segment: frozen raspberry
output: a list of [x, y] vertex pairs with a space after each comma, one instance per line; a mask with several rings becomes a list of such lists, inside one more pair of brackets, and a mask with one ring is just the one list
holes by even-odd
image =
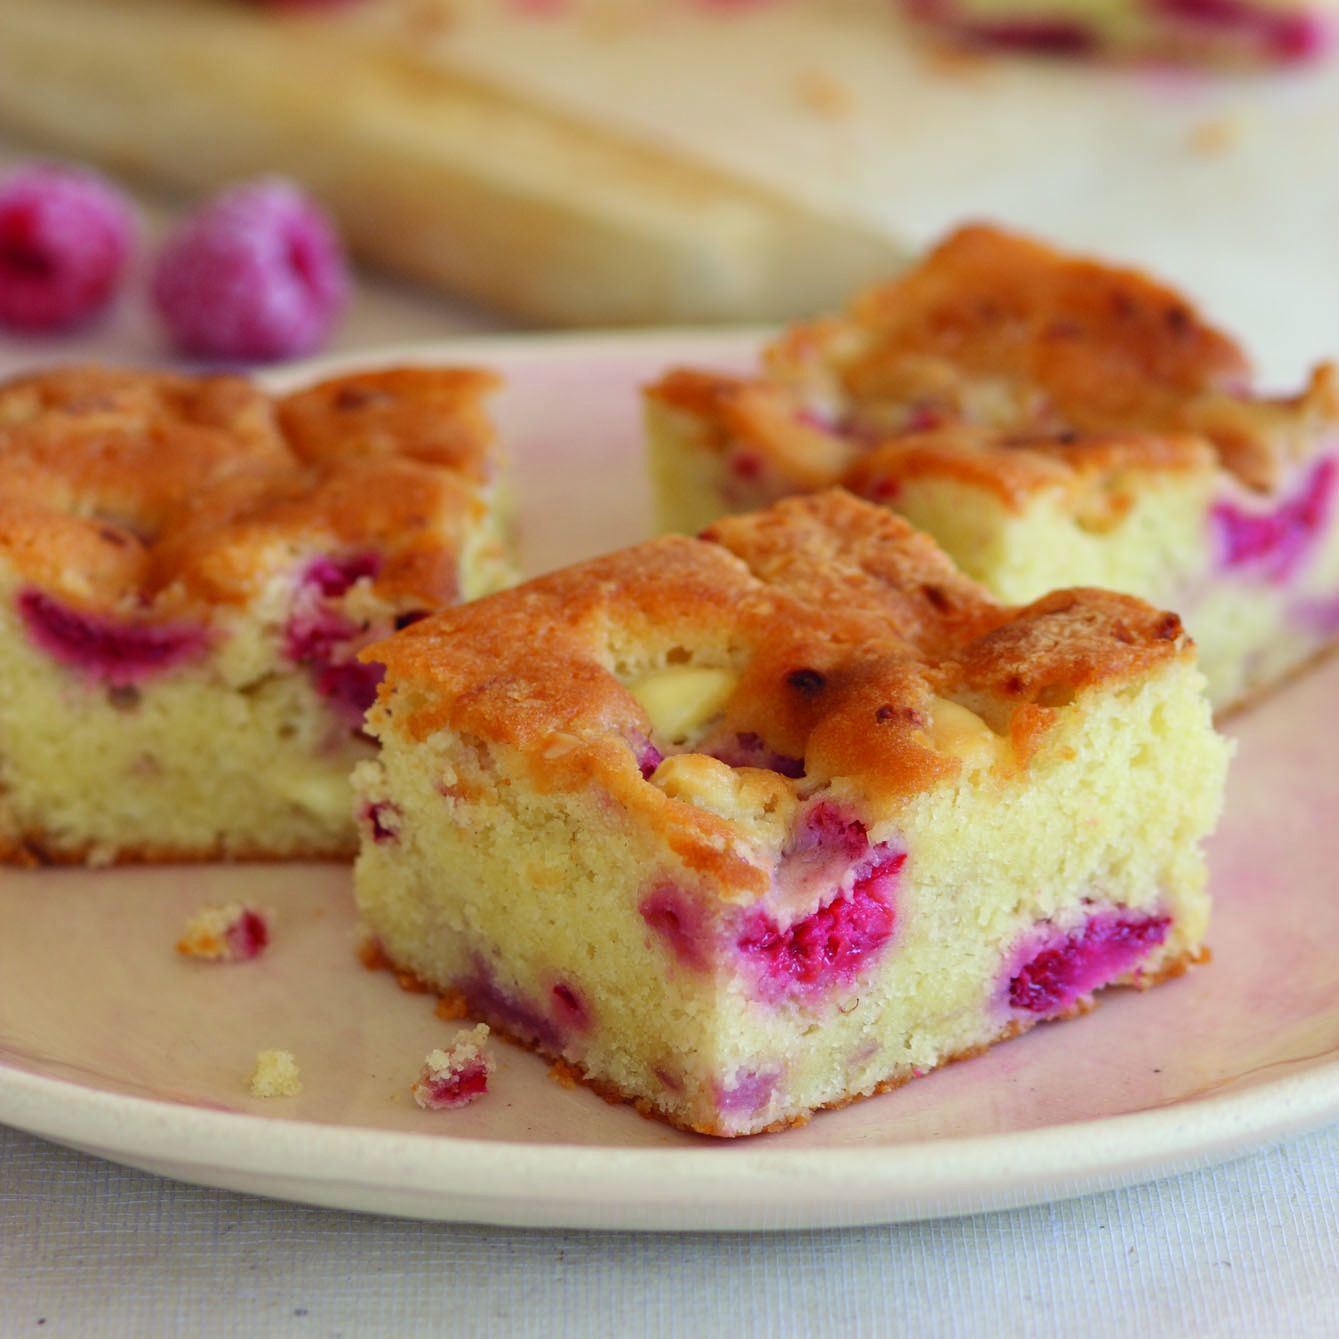
[[152, 287], [154, 300], [181, 351], [198, 356], [249, 361], [274, 360], [313, 352], [327, 339], [347, 292], [346, 263], [332, 223], [290, 182], [272, 177], [232, 187], [210, 200], [168, 239], [157, 260]]
[[29, 332], [50, 332], [67, 329], [91, 317], [109, 302], [124, 271], [134, 232], [134, 215], [122, 195], [101, 177], [81, 169], [54, 165], [35, 165], [17, 171], [0, 184], [0, 323]]

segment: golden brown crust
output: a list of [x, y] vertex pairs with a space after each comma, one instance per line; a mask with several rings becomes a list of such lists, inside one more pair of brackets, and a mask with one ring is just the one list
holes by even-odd
[[1185, 434], [1167, 435], [1141, 433], [1077, 435], [999, 434], [964, 424], [946, 424], [940, 428], [885, 440], [858, 458], [840, 477], [840, 484], [860, 496], [894, 505], [907, 483], [927, 479], [945, 479], [993, 494], [1008, 511], [1020, 515], [1038, 493], [1051, 490], [1065, 497], [1074, 509], [1082, 508], [1089, 519], [1119, 508], [1124, 492], [1116, 487], [1131, 470], [1150, 473], [1216, 468], [1216, 458], [1207, 441]]
[[489, 371], [472, 368], [435, 369], [429, 374], [417, 368], [395, 367], [336, 376], [280, 399], [276, 405], [278, 422], [296, 456], [309, 463], [347, 459], [362, 455], [374, 457], [396, 456], [449, 467], [463, 476], [481, 482], [490, 476], [494, 462], [488, 449], [493, 429], [482, 407], [485, 397], [499, 388], [501, 379]]
[[1060, 490], [1088, 520], [1116, 519], [1125, 491], [1115, 485], [1128, 474], [1226, 470], [1251, 488], [1266, 489], [1328, 429], [1339, 427], [1339, 371], [1322, 365], [1301, 395], [1271, 399], [1250, 394], [1250, 365], [1233, 341], [1204, 322], [1184, 296], [1133, 270], [1104, 265], [989, 226], [976, 225], [957, 230], [904, 275], [856, 296], [845, 313], [794, 326], [764, 352], [766, 374], [745, 379], [674, 370], [645, 391], [649, 401], [694, 416], [701, 445], [739, 460], [750, 456], [771, 471], [771, 495], [835, 485], [895, 506], [901, 488], [917, 480], [943, 478], [985, 489], [1016, 513], [1040, 490]]
[[1059, 704], [1090, 686], [1145, 674], [1190, 647], [1177, 621], [1130, 597], [1085, 590], [1065, 592], [1018, 611], [1001, 607], [955, 570], [933, 543], [890, 512], [837, 490], [781, 502], [764, 512], [718, 521], [698, 539], [670, 536], [552, 574], [420, 622], [363, 653], [388, 668], [372, 728], [419, 740], [445, 728], [516, 752], [539, 788], [582, 788], [595, 779], [629, 811], [649, 814], [685, 862], [725, 872], [742, 894], [767, 878], [732, 847], [729, 824], [707, 810], [672, 801], [640, 777], [635, 742], [651, 736], [651, 721], [616, 672], [626, 663], [662, 663], [679, 651], [734, 668], [739, 681], [724, 709], [723, 732], [755, 735], [777, 754], [803, 760], [809, 779], [854, 778], [880, 796], [911, 792], [957, 775], [961, 762], [932, 745], [928, 732], [935, 697], [962, 693], [993, 698], [1007, 727], [1026, 731], [1025, 760]]
[[[840, 357], [842, 381], [855, 396], [916, 396], [932, 388], [939, 368], [950, 367], [954, 378], [993, 377], [1010, 382], [1037, 405], [1037, 415], [1083, 432], [1166, 421], [1186, 397], [1239, 389], [1250, 377], [1247, 360], [1232, 340], [1204, 323], [1184, 296], [1138, 272], [1064, 254], [1035, 240], [979, 224], [956, 230], [905, 275], [858, 295], [848, 312], [852, 349]], [[784, 365], [793, 346], [784, 339], [773, 354], [773, 366]], [[801, 330], [794, 339], [806, 358], [813, 339]]]
[[463, 525], [481, 509], [475, 488], [492, 470], [493, 440], [479, 400], [495, 384], [491, 374], [469, 370], [402, 368], [335, 378], [295, 395], [275, 398], [239, 375], [192, 376], [83, 366], [31, 374], [0, 385], [0, 552], [27, 578], [92, 608], [146, 609], [196, 602], [239, 602], [252, 595], [275, 549], [309, 546], [372, 547], [386, 558], [377, 580], [378, 594], [436, 603], [456, 598], [456, 553]]

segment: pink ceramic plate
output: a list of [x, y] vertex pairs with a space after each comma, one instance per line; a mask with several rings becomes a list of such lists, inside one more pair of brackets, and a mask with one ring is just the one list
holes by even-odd
[[[544, 1062], [502, 1044], [491, 1096], [459, 1112], [422, 1113], [408, 1095], [422, 1057], [455, 1028], [434, 1018], [431, 998], [402, 993], [388, 974], [366, 972], [354, 958], [348, 870], [328, 866], [4, 871], [0, 888], [0, 1119], [105, 1157], [186, 1180], [308, 1202], [441, 1219], [581, 1227], [762, 1228], [869, 1223], [1004, 1207], [1144, 1180], [1237, 1155], [1339, 1116], [1339, 895], [1339, 762], [1329, 740], [1339, 667], [1336, 658], [1229, 725], [1240, 742], [1224, 824], [1213, 844], [1214, 964], [1148, 994], [1115, 993], [1089, 1017], [1038, 1031], [888, 1095], [819, 1117], [802, 1130], [726, 1144], [684, 1135], [549, 1079]], [[487, 362], [509, 375], [500, 415], [514, 448], [531, 571], [644, 537], [647, 527], [635, 388], [671, 361], [740, 366], [754, 347], [747, 335], [661, 335], [494, 341], [395, 351], [387, 359]], [[171, 949], [186, 915], [204, 903], [244, 898], [277, 910], [277, 941], [264, 959], [214, 970], [181, 960]], [[249, 1098], [246, 1080], [257, 1049], [292, 1049], [303, 1068], [302, 1096], [265, 1102]]]

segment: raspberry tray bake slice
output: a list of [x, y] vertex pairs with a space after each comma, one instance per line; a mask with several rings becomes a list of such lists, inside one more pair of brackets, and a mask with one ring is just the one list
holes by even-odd
[[1156, 983], [1200, 959], [1209, 908], [1200, 842], [1218, 818], [1229, 746], [1213, 731], [1192, 646], [1175, 618], [1128, 596], [1087, 589], [1056, 592], [1023, 609], [1004, 609], [957, 572], [932, 542], [891, 513], [836, 490], [716, 523], [700, 538], [666, 536], [425, 619], [362, 654], [387, 672], [368, 723], [382, 750], [354, 771], [363, 824], [355, 887], [370, 960], [383, 962], [643, 1112], [709, 1135], [742, 1135], [803, 1122], [815, 1110], [876, 1093], [1052, 1019], [1083, 1012], [1100, 986]]
[[432, 608], [493, 589], [511, 578], [499, 508], [499, 460], [482, 400], [495, 383], [487, 371], [407, 368], [347, 374], [289, 395], [272, 396], [239, 375], [187, 376], [91, 367], [35, 373], [0, 385], [0, 839], [0, 856], [11, 861], [91, 862], [231, 858], [351, 857], [356, 845], [348, 771], [374, 747], [362, 730], [362, 714], [375, 695], [378, 670], [355, 659], [360, 648]]
[[1339, 375], [1325, 363], [1297, 396], [1269, 397], [1252, 393], [1247, 359], [1228, 337], [1202, 321], [1182, 295], [1136, 272], [1064, 254], [1033, 240], [982, 225], [956, 231], [904, 276], [857, 296], [847, 312], [791, 328], [765, 351], [763, 372], [745, 379], [689, 369], [674, 370], [645, 392], [649, 447], [661, 527], [694, 532], [721, 513], [751, 510], [785, 495], [838, 485], [893, 508], [934, 537], [961, 568], [1006, 603], [1024, 603], [1059, 585], [1084, 584], [1116, 588], [1182, 614], [1195, 639], [1214, 705], [1224, 709], [1278, 680], [1339, 638]]
[[1197, 65], [1292, 65], [1333, 53], [1335, 20], [1333, 0], [910, 0], [901, 0], [901, 8], [911, 19], [948, 40], [968, 48], [1122, 60], [1150, 60]]

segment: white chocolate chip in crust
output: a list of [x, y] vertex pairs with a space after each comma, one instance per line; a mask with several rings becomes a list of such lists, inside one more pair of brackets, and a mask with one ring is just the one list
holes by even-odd
[[667, 756], [650, 779], [669, 797], [708, 810], [744, 827], [763, 844], [779, 848], [789, 831], [797, 801], [792, 786], [784, 777], [764, 769], [734, 768], [708, 755], [689, 753]]
[[738, 808], [738, 779], [733, 768], [714, 758], [703, 754], [689, 753], [670, 756], [662, 761], [652, 777], [652, 781], [669, 797], [698, 805], [725, 816], [732, 816]]
[[629, 690], [647, 713], [654, 733], [667, 742], [681, 744], [698, 734], [724, 709], [738, 682], [736, 675], [728, 669], [700, 666], [677, 665], [646, 674], [629, 685]]
[[936, 750], [956, 757], [969, 767], [991, 766], [1000, 761], [1007, 742], [997, 735], [983, 719], [965, 706], [945, 698], [935, 696], [930, 704], [928, 735], [931, 746]]

